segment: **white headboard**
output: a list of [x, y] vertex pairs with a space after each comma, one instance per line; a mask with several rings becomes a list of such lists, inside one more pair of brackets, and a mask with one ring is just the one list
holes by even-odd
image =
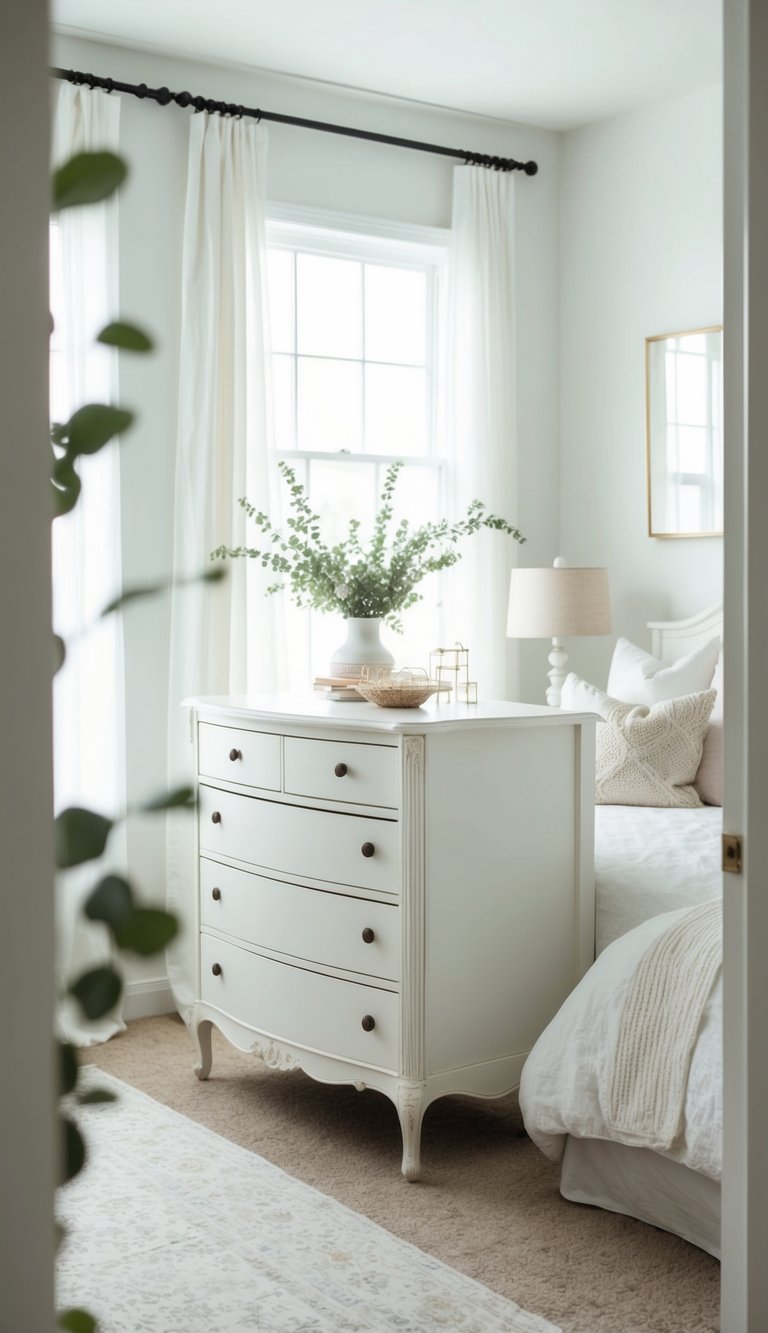
[[722, 638], [723, 626], [723, 605], [719, 603], [695, 615], [679, 621], [647, 622], [652, 634], [652, 645], [651, 650], [654, 656], [666, 663], [672, 663], [715, 637]]

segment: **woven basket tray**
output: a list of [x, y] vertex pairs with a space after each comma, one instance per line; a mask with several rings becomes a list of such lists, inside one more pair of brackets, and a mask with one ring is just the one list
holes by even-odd
[[417, 708], [441, 688], [432, 682], [405, 684], [372, 684], [365, 682], [358, 682], [355, 687], [359, 694], [366, 700], [384, 708]]

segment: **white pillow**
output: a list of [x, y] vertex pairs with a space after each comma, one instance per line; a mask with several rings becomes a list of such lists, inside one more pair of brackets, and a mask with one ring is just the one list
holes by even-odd
[[702, 804], [693, 784], [701, 759], [704, 738], [716, 696], [715, 689], [659, 702], [649, 708], [619, 701], [570, 673], [563, 684], [562, 706], [567, 709], [597, 712], [601, 717], [596, 734], [596, 803], [645, 806], [692, 808]]
[[659, 702], [708, 690], [711, 684], [720, 649], [720, 641], [717, 637], [668, 666], [624, 638], [619, 638], [616, 643], [608, 677], [607, 692], [612, 698], [628, 703], [651, 706]]
[[703, 803], [718, 806], [723, 806], [723, 658], [720, 654], [711, 687], [717, 691], [717, 699], [711, 715], [709, 725], [705, 736], [701, 763], [696, 776], [695, 785], [696, 790]]

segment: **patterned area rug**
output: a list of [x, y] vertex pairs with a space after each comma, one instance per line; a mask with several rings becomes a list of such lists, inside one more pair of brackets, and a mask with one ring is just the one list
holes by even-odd
[[84, 1307], [98, 1317], [101, 1333], [360, 1333], [427, 1333], [431, 1330], [455, 1330], [459, 1333], [560, 1333], [552, 1323], [531, 1314], [260, 1158], [171, 1110], [101, 1070], [83, 1068], [83, 1086], [108, 1086], [119, 1095], [116, 1103], [82, 1108], [79, 1115], [89, 1148], [89, 1163], [79, 1177], [60, 1192], [58, 1215], [69, 1231], [59, 1261], [57, 1305]]

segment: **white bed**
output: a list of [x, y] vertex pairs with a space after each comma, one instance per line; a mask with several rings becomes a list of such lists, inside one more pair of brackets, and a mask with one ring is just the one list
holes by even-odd
[[[720, 1166], [722, 1110], [721, 983], [718, 979], [708, 998], [693, 1051], [685, 1097], [683, 1131], [667, 1152], [629, 1145], [612, 1129], [605, 1107], [605, 1064], [615, 1050], [622, 1011], [634, 968], [653, 942], [688, 909], [721, 896], [721, 809], [712, 805], [690, 810], [605, 805], [596, 807], [596, 962], [534, 1047], [523, 1072], [520, 1096], [527, 1132], [547, 1156], [561, 1161], [561, 1193], [569, 1199], [630, 1215], [679, 1235], [720, 1257]], [[722, 617], [719, 607], [685, 621], [652, 625], [654, 655], [669, 664], [721, 633]]]

